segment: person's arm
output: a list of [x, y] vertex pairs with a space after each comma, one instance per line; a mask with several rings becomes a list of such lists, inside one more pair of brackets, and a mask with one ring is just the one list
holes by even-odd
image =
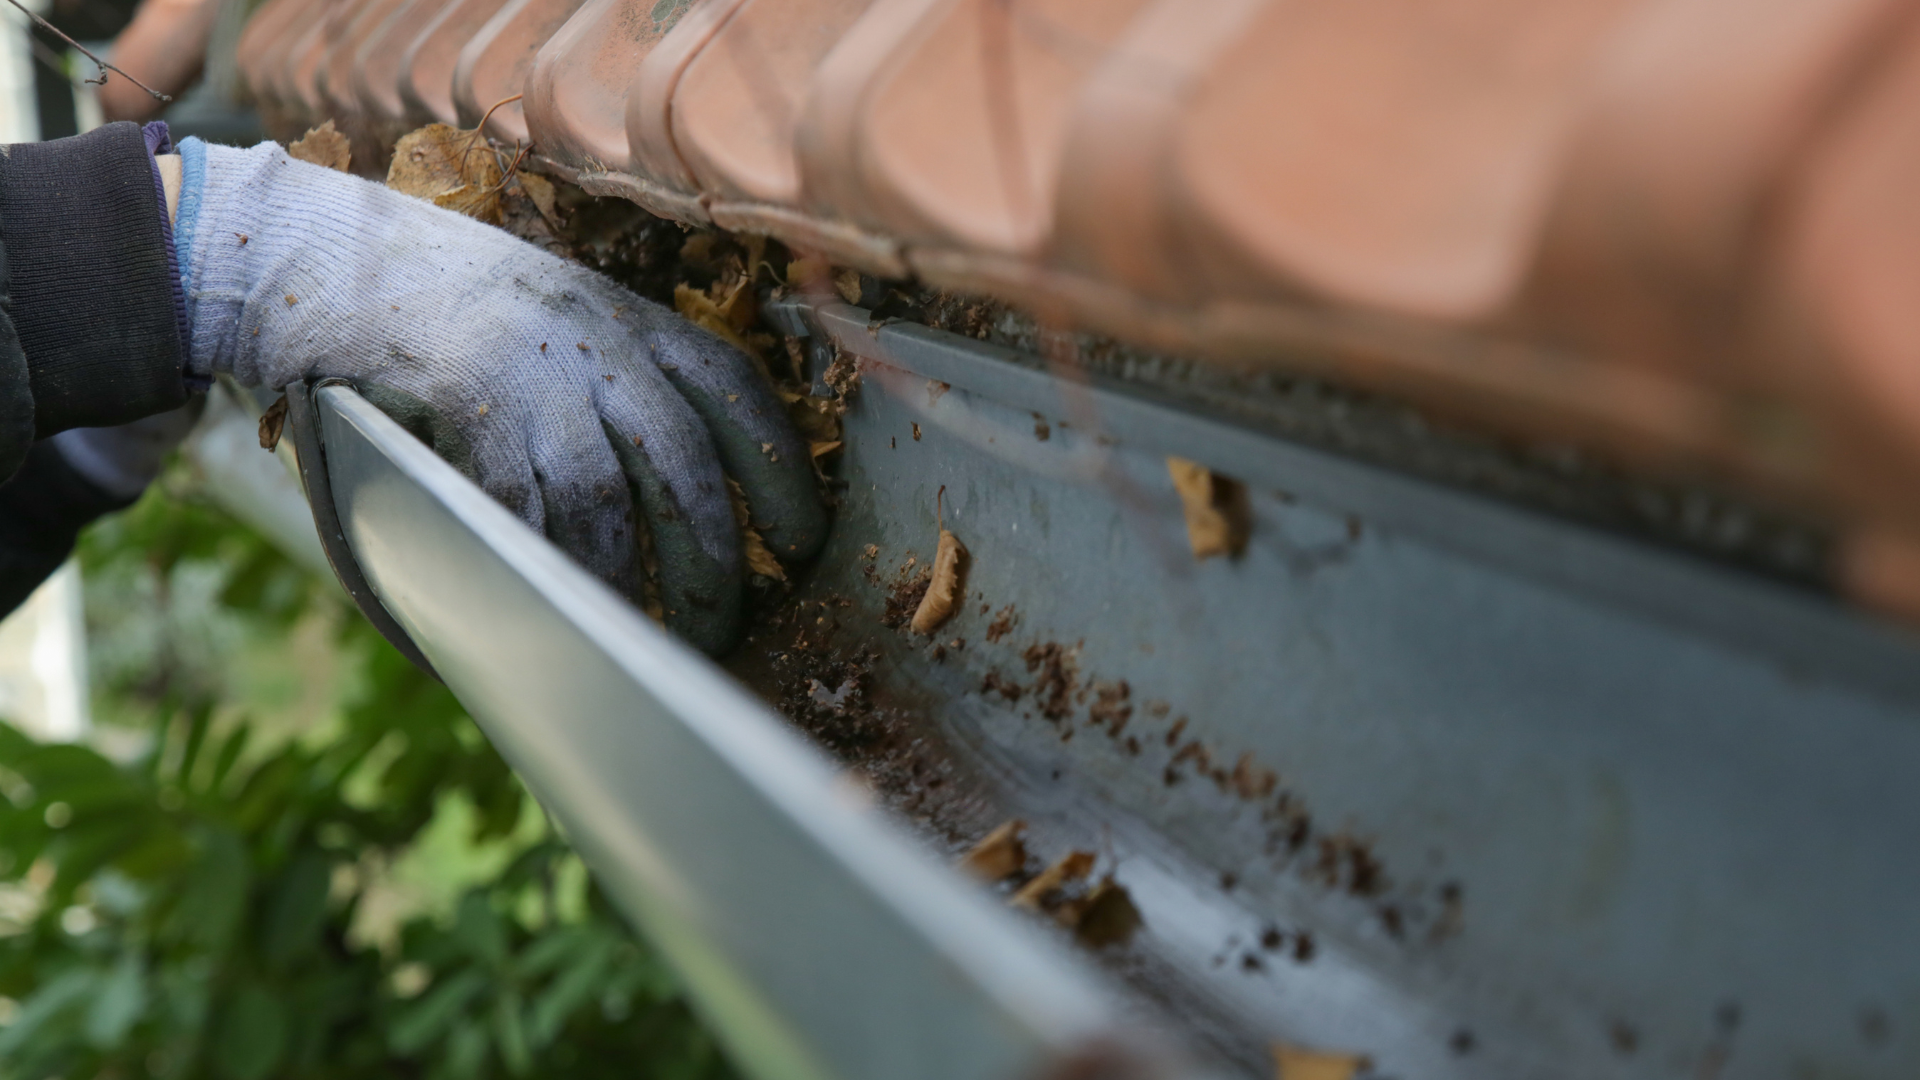
[[[143, 0], [131, 21], [112, 42], [112, 63], [159, 92], [177, 97], [194, 82], [203, 67], [205, 52], [220, 5], [220, 0]], [[126, 78], [114, 76], [99, 88], [99, 98], [103, 113], [108, 120], [146, 121], [154, 117], [166, 106]]]
[[[129, 422], [175, 410], [219, 374], [254, 388], [344, 380], [603, 580], [634, 600], [653, 576], [668, 626], [713, 652], [737, 638], [746, 571], [743, 543], [728, 492], [730, 479], [743, 487], [753, 522], [778, 557], [794, 562], [812, 556], [827, 528], [807, 449], [765, 376], [735, 347], [585, 268], [559, 259], [498, 229], [368, 181], [293, 160], [274, 143], [243, 151], [188, 139], [171, 159], [163, 135], [149, 144], [133, 124], [114, 124], [74, 139], [9, 147], [0, 156], [0, 241], [11, 269], [13, 352], [0, 332], [0, 475], [11, 474], [34, 440], [51, 438], [67, 466], [107, 495], [135, 494], [159, 468], [155, 426]], [[71, 544], [62, 522], [35, 520], [25, 534]]]

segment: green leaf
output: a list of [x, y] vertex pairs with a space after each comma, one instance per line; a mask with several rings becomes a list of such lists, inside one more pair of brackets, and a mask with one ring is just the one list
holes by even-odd
[[206, 786], [206, 792], [217, 795], [249, 741], [252, 730], [250, 725], [243, 723], [235, 726], [222, 743], [217, 752], [212, 773]]
[[494, 1028], [503, 1063], [513, 1076], [524, 1076], [531, 1070], [532, 1062], [523, 1017], [523, 1002], [519, 992], [509, 989], [500, 994], [496, 999], [495, 1006]]
[[200, 837], [200, 857], [195, 861], [175, 912], [175, 931], [211, 949], [222, 950], [238, 928], [245, 908], [250, 876], [245, 847], [239, 837], [229, 830], [215, 827], [205, 830]]
[[556, 1038], [571, 1015], [597, 997], [604, 984], [611, 957], [607, 950], [597, 949], [583, 955], [580, 961], [569, 967], [542, 993], [532, 1009], [529, 1037], [535, 1047], [544, 1048]]
[[493, 908], [486, 892], [476, 889], [463, 897], [457, 915], [454, 931], [456, 939], [474, 956], [495, 967], [503, 966], [507, 959], [507, 940], [505, 923]]
[[325, 922], [333, 862], [317, 849], [308, 848], [296, 855], [273, 888], [261, 928], [261, 950], [268, 964], [275, 966], [283, 965], [317, 940], [319, 930]]
[[585, 927], [569, 926], [546, 931], [521, 951], [514, 963], [514, 970], [523, 978], [531, 979], [536, 978], [562, 965], [576, 954], [595, 944], [597, 935]]
[[459, 1014], [475, 997], [488, 988], [489, 980], [479, 969], [468, 968], [430, 989], [415, 1006], [401, 1014], [389, 1029], [389, 1045], [396, 1054], [407, 1055], [417, 1054], [443, 1033]]
[[86, 1033], [88, 1041], [98, 1049], [111, 1049], [117, 1047], [145, 1010], [147, 999], [146, 973], [141, 957], [137, 952], [130, 951], [124, 954], [111, 973], [101, 982], [88, 1015]]
[[229, 1080], [263, 1080], [277, 1069], [285, 1053], [288, 1022], [283, 1004], [265, 988], [256, 983], [242, 985], [227, 1002], [212, 1049], [212, 1057], [218, 1071]]
[[89, 969], [75, 967], [54, 978], [30, 996], [21, 1004], [12, 1021], [0, 1034], [0, 1061], [8, 1061], [54, 1020], [70, 1010], [77, 1010], [88, 994], [92, 993], [98, 980], [96, 973]]
[[490, 1043], [485, 1025], [469, 1021], [460, 1024], [449, 1037], [444, 1074], [450, 1080], [475, 1080], [482, 1075], [486, 1062]]

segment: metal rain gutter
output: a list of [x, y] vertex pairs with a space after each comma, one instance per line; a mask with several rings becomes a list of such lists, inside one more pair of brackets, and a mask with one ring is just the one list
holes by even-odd
[[349, 389], [331, 386], [318, 393], [333, 489], [348, 540], [374, 587], [544, 807], [554, 815], [612, 897], [679, 970], [696, 1003], [746, 1072], [763, 1078], [966, 1078], [1071, 1075], [1157, 1075], [1153, 1052], [1129, 1047], [1115, 1003], [1076, 961], [879, 821], [821, 757], [720, 670], [654, 625]]

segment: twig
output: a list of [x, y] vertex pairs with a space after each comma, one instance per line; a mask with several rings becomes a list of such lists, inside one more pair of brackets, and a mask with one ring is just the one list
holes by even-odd
[[[485, 125], [494, 112], [505, 105], [522, 99], [524, 94], [516, 94], [502, 99], [491, 106], [482, 117], [470, 136], [466, 146], [462, 150], [459, 167], [464, 171], [467, 156], [473, 151], [475, 142], [482, 137]], [[17, 2], [17, 0], [9, 0], [9, 2]]]
[[503, 173], [503, 179], [491, 190], [495, 192], [504, 190], [507, 184], [513, 180], [520, 165], [530, 152], [531, 145], [520, 148]]
[[6, 1], [28, 16], [33, 22], [52, 33], [96, 64], [99, 77], [84, 79], [84, 84], [105, 86], [109, 71], [118, 73], [160, 102], [169, 103], [174, 99], [170, 96], [154, 90], [122, 69], [102, 59], [69, 36], [43, 17], [25, 7], [17, 0]]

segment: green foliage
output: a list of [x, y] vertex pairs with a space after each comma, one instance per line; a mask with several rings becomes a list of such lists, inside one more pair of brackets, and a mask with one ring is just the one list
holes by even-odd
[[[158, 611], [138, 634], [107, 619], [105, 635], [147, 640], [107, 667], [97, 710], [147, 726], [96, 746], [39, 744], [0, 724], [0, 991], [12, 1014], [0, 1031], [0, 1080], [153, 1076], [255, 1080], [316, 1077], [632, 1076], [702, 1078], [730, 1075], [659, 961], [628, 932], [449, 693], [413, 669], [331, 593], [251, 533], [209, 506], [151, 495], [118, 519], [95, 527], [82, 545], [88, 579], [109, 588], [117, 618]], [[376, 910], [396, 866], [456, 807], [463, 843], [511, 852], [503, 868], [449, 901], [449, 911], [418, 910], [381, 933]], [[282, 655], [296, 646], [333, 656], [346, 701], [317, 722], [290, 726], [234, 709], [230, 667], [236, 656]], [[197, 625], [222, 627], [195, 656], [177, 640], [190, 622], [167, 604], [198, 576], [205, 604]]]

